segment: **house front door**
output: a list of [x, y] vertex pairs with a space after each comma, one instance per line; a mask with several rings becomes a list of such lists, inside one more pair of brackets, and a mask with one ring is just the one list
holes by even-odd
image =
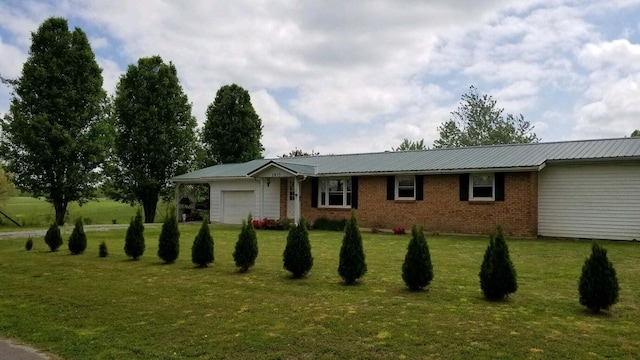
[[296, 196], [295, 189], [295, 178], [290, 178], [289, 180], [288, 178], [287, 197], [287, 218], [290, 219], [294, 219], [295, 217]]

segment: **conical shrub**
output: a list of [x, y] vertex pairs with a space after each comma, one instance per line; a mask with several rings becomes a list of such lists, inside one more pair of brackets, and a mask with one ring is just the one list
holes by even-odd
[[510, 259], [508, 248], [503, 236], [502, 226], [498, 226], [496, 233], [490, 237], [490, 242], [486, 250], [479, 275], [480, 279], [480, 284], [484, 297], [489, 300], [495, 301], [504, 299], [508, 295], [517, 291], [517, 284], [516, 271]]
[[33, 248], [33, 241], [31, 237], [29, 237], [26, 242], [25, 244], [25, 248], [28, 252], [29, 251]]
[[100, 243], [99, 248], [99, 257], [107, 257], [108, 255], [108, 249], [106, 244], [104, 240]]
[[63, 239], [62, 239], [60, 230], [57, 224], [55, 223], [50, 226], [50, 227], [45, 235], [45, 242], [49, 247], [52, 252], [57, 251], [59, 247], [63, 244]]
[[180, 236], [177, 219], [174, 211], [170, 211], [165, 217], [165, 220], [163, 224], [159, 239], [158, 250], [158, 256], [167, 263], [173, 263], [179, 257], [179, 240]]
[[287, 237], [287, 241], [283, 256], [284, 268], [291, 273], [293, 278], [299, 278], [303, 277], [309, 272], [313, 265], [313, 258], [311, 252], [311, 246], [306, 225], [305, 220], [301, 218], [298, 224], [290, 229]]
[[619, 291], [619, 286], [618, 281], [614, 267], [607, 257], [607, 250], [595, 243], [592, 246], [592, 253], [585, 261], [579, 283], [580, 304], [586, 307], [591, 311], [595, 313], [608, 309], [618, 301]]
[[423, 289], [428, 286], [433, 279], [433, 270], [430, 253], [425, 237], [423, 228], [413, 224], [412, 229], [412, 237], [408, 245], [406, 254], [402, 268], [402, 277], [405, 283], [410, 290], [415, 291]]
[[138, 260], [143, 254], [145, 249], [144, 228], [141, 211], [139, 208], [135, 217], [131, 222], [126, 234], [124, 251], [126, 255], [134, 260]]
[[258, 255], [258, 249], [257, 236], [252, 221], [251, 214], [246, 221], [243, 220], [242, 228], [235, 246], [235, 250], [233, 254], [234, 261], [240, 272], [246, 272], [253, 266]]
[[68, 241], [68, 247], [72, 255], [82, 254], [86, 250], [87, 244], [87, 238], [83, 228], [83, 223], [82, 218], [78, 218], [75, 223], [75, 225], [71, 235]]
[[350, 219], [347, 222], [345, 228], [345, 233], [340, 251], [338, 272], [339, 274], [347, 285], [352, 285], [367, 272], [367, 267], [364, 254], [361, 235], [357, 224], [357, 220], [354, 212], [352, 210]]
[[199, 231], [193, 242], [191, 256], [192, 254], [192, 262], [200, 267], [207, 267], [209, 264], [214, 262], [214, 242], [209, 230], [208, 219], [204, 218]]

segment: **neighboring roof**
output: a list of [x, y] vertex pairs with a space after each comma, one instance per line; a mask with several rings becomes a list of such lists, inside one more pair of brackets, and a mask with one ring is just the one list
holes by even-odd
[[529, 144], [518, 144], [436, 149], [412, 151], [295, 157], [283, 159], [268, 159], [254, 160], [246, 163], [218, 165], [175, 177], [170, 180], [178, 182], [226, 178], [246, 178], [250, 174], [272, 162], [289, 169], [296, 173], [306, 175], [315, 174], [319, 176], [407, 173], [457, 173], [469, 171], [515, 171], [540, 170], [546, 163], [560, 161], [608, 160], [621, 159], [640, 159], [640, 138], [628, 138], [572, 141]]

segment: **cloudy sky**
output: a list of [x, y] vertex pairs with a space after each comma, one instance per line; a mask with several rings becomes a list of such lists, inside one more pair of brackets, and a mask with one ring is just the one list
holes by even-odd
[[[507, 113], [523, 114], [544, 141], [623, 137], [640, 127], [640, 0], [580, 1], [547, 0], [539, 1], [376, 1], [286, 1], [236, 0], [232, 1], [124, 0], [64, 0], [56, 1], [0, 0], [0, 74], [7, 78], [17, 78], [28, 55], [32, 32], [49, 16], [67, 17], [71, 27], [79, 27], [86, 32], [103, 72], [105, 89], [111, 94], [127, 66], [141, 57], [158, 55], [176, 65], [181, 83], [193, 106], [193, 113], [201, 124], [219, 86], [235, 83], [250, 91], [253, 105], [264, 123], [263, 140], [266, 157], [276, 157], [295, 148], [329, 154], [391, 150], [407, 138], [431, 144], [438, 136], [438, 126], [448, 119], [472, 84], [482, 93], [490, 94]], [[10, 96], [9, 88], [0, 86], [0, 113], [7, 112]]]

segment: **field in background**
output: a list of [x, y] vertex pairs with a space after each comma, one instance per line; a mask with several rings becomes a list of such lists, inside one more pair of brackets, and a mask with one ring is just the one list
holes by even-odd
[[[517, 270], [519, 289], [508, 301], [493, 303], [482, 299], [477, 276], [488, 239], [484, 237], [428, 237], [436, 277], [427, 292], [407, 292], [400, 275], [409, 235], [362, 234], [369, 271], [358, 286], [345, 287], [336, 272], [342, 234], [338, 232], [311, 231], [310, 236], [315, 265], [306, 279], [292, 281], [281, 267], [286, 231], [258, 231], [259, 253], [255, 267], [245, 274], [237, 274], [232, 255], [240, 228], [212, 226], [216, 262], [208, 269], [195, 269], [190, 261], [190, 248], [199, 226], [181, 225], [181, 254], [175, 265], [163, 265], [156, 255], [160, 226], [145, 229], [147, 249], [140, 261], [128, 261], [123, 252], [125, 229], [88, 233], [89, 247], [84, 255], [70, 256], [65, 243], [57, 254], [48, 252], [42, 238], [36, 239], [34, 251], [24, 251], [25, 238], [0, 240], [0, 336], [18, 339], [66, 359], [280, 359], [353, 358], [386, 359], [447, 358], [640, 358], [640, 328], [636, 322], [640, 317], [640, 244], [627, 242], [603, 242], [617, 270], [621, 288], [619, 303], [609, 312], [596, 316], [587, 312], [578, 304], [577, 281], [591, 245], [588, 241], [542, 240], [508, 240], [511, 256]], [[105, 240], [111, 256], [98, 258], [98, 244]]]
[[[119, 224], [128, 224], [135, 215], [137, 208], [123, 203], [104, 198], [100, 198], [80, 206], [75, 202], [68, 205], [68, 218], [67, 225], [72, 225], [79, 216], [82, 216], [86, 224], [112, 224], [114, 220]], [[3, 211], [26, 227], [45, 227], [50, 225], [53, 221], [55, 216], [55, 212], [52, 205], [43, 200], [29, 197], [13, 197], [8, 200], [7, 204], [3, 207]], [[10, 229], [14, 232], [18, 227], [2, 216], [0, 214], [0, 231]], [[160, 202], [157, 209], [155, 222], [162, 222], [168, 205], [164, 203]]]

